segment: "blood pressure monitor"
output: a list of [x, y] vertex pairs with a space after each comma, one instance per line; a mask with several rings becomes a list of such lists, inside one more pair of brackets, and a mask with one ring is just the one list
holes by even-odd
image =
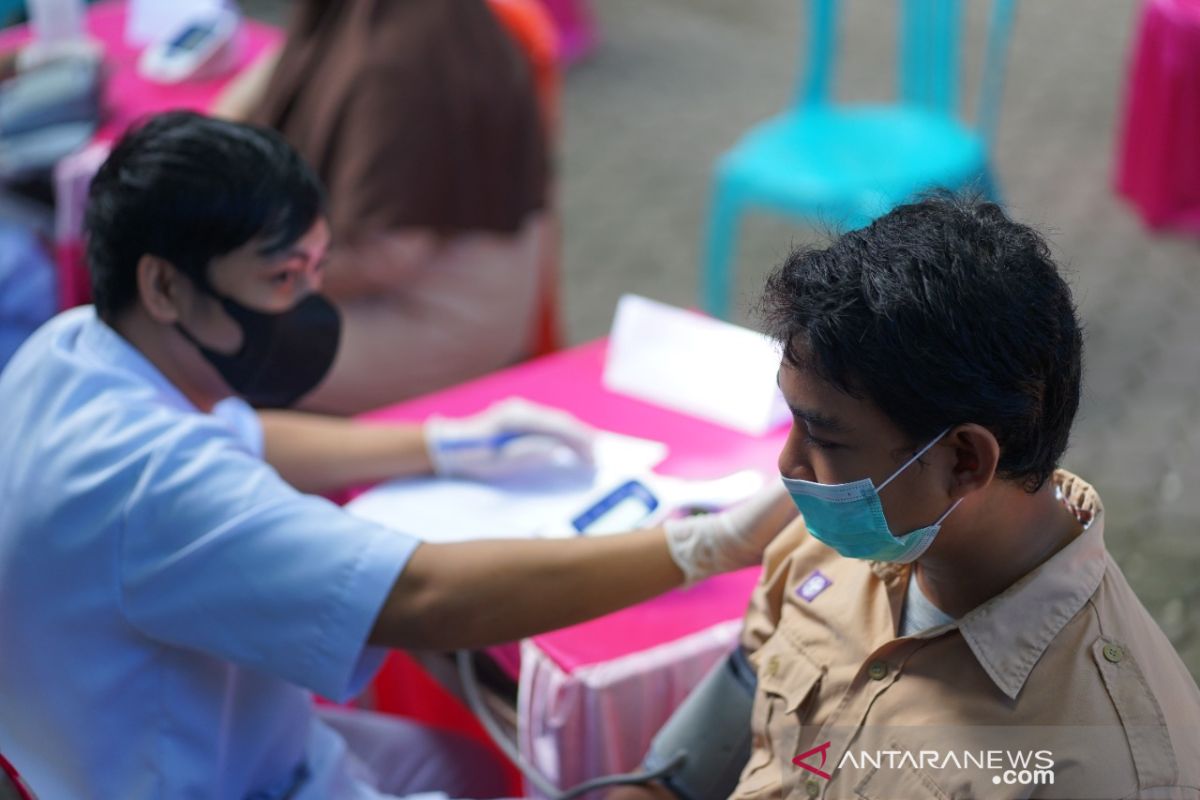
[[143, 53], [138, 65], [139, 74], [156, 83], [171, 84], [193, 79], [213, 78], [235, 67], [237, 56], [237, 35], [240, 25], [240, 17], [233, 11], [223, 7], [190, 19], [162, 40], [150, 44]]
[[614, 488], [571, 520], [571, 525], [578, 534], [594, 534], [615, 533], [633, 530], [651, 517], [660, 506], [660, 500], [644, 483], [636, 479], [631, 479]]
[[651, 474], [625, 479], [600, 491], [578, 512], [572, 516], [566, 530], [557, 528], [542, 535], [601, 535], [624, 532], [654, 524], [671, 515], [686, 515], [717, 510], [733, 504], [752, 494], [762, 486], [763, 476], [755, 470], [744, 470], [715, 480], [696, 481]]

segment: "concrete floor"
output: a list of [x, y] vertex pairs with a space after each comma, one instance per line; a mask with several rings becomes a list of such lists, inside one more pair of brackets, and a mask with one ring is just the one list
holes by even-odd
[[[1087, 329], [1086, 397], [1065, 465], [1095, 484], [1107, 504], [1107, 543], [1133, 585], [1198, 677], [1200, 668], [1200, 371], [1200, 240], [1149, 234], [1110, 190], [1118, 110], [1137, 4], [1134, 0], [1021, 2], [1013, 37], [995, 156], [1001, 187], [1012, 214], [1048, 233], [1061, 264], [1068, 270]], [[605, 40], [597, 54], [570, 70], [564, 88], [565, 131], [560, 150], [561, 192], [565, 234], [564, 306], [571, 342], [605, 334], [619, 294], [632, 291], [679, 305], [696, 304], [698, 250], [712, 162], [748, 126], [785, 105], [795, 83], [803, 3], [792, 0], [594, 0]], [[877, 0], [847, 0], [845, 6], [839, 95], [866, 101], [891, 97], [894, 53], [893, 4]], [[754, 217], [744, 228], [739, 258], [738, 317], [742, 321], [766, 274], [794, 242], [818, 235], [780, 221]], [[280, 0], [246, 2], [254, 15], [278, 22], [287, 4]], [[969, 0], [968, 20], [977, 43], [988, 3]], [[967, 86], [978, 67], [969, 63]]]

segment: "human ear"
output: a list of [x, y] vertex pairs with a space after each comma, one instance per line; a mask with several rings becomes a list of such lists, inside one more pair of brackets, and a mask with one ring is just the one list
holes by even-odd
[[952, 495], [960, 497], [987, 486], [995, 476], [1000, 453], [999, 445], [994, 435], [987, 429], [977, 424], [969, 423], [954, 427], [946, 436], [946, 442], [954, 449], [954, 460], [952, 470]]
[[147, 254], [139, 259], [136, 273], [139, 298], [148, 315], [157, 322], [165, 324], [173, 324], [180, 319], [179, 309], [182, 303], [180, 282], [184, 279], [181, 273], [169, 262], [159, 257]]

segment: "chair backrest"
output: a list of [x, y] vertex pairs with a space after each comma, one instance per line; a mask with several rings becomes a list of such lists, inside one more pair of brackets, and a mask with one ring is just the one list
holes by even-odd
[[[956, 114], [959, 107], [963, 28], [963, 0], [896, 0], [900, 9], [898, 53], [897, 94], [900, 102], [947, 114]], [[807, 0], [809, 17], [806, 66], [795, 99], [801, 105], [828, 104], [836, 59], [838, 0]], [[1015, 8], [1015, 0], [992, 0], [982, 69], [976, 126], [981, 136], [990, 143], [995, 127], [1003, 81], [1007, 49]]]

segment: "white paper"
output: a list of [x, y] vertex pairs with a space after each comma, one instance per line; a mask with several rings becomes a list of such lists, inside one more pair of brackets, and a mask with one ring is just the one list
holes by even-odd
[[495, 484], [453, 479], [414, 479], [390, 481], [363, 494], [345, 506], [350, 513], [431, 542], [444, 542], [504, 538], [525, 538], [557, 532], [600, 495], [629, 478], [645, 474], [668, 455], [666, 444], [602, 431], [595, 442], [595, 469], [566, 465]]
[[198, 16], [203, 16], [223, 7], [227, 4], [222, 0], [130, 0], [125, 35], [126, 43], [133, 47], [142, 47], [152, 42], [161, 40], [178, 33], [185, 24]]
[[764, 434], [783, 422], [789, 414], [775, 380], [781, 357], [778, 344], [757, 332], [635, 295], [624, 295], [619, 302], [610, 339], [603, 381], [606, 389], [754, 435]]

